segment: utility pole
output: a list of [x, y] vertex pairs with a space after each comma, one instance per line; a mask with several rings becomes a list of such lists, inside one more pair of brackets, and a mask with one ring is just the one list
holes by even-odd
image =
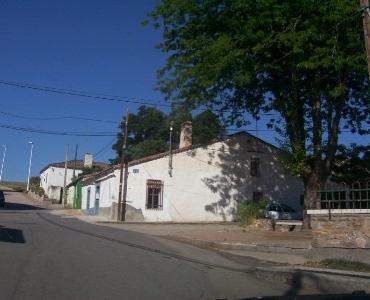
[[363, 18], [364, 38], [365, 44], [367, 59], [369, 76], [370, 78], [370, 9], [369, 0], [360, 0], [361, 9], [363, 14]]
[[73, 175], [73, 181], [75, 178], [76, 164], [78, 149], [78, 144], [76, 144], [75, 153], [74, 160]]
[[172, 121], [170, 121], [170, 127], [169, 144], [169, 169], [168, 171], [171, 178], [172, 176], [172, 168], [173, 170], [172, 161], [172, 140], [173, 126], [174, 122]]
[[27, 187], [27, 192], [29, 192], [30, 179], [31, 169], [32, 159], [33, 149], [33, 145], [34, 145], [32, 141], [27, 142], [31, 145], [30, 152], [29, 165], [28, 172]]
[[117, 220], [120, 221], [125, 221], [126, 209], [127, 187], [128, 164], [127, 163], [127, 146], [128, 124], [129, 114], [127, 111], [123, 131], [123, 139], [120, 169], [119, 193], [118, 199]]
[[67, 178], [68, 162], [69, 144], [67, 144], [67, 146], [65, 156], [65, 167], [64, 178], [63, 195], [62, 194], [63, 198], [62, 202], [63, 206], [64, 207], [65, 207], [67, 203], [67, 199], [66, 186]]
[[2, 181], [2, 177], [4, 165], [5, 157], [7, 148], [5, 144], [1, 146], [4, 148], [4, 149], [2, 161], [0, 175], [0, 182]]

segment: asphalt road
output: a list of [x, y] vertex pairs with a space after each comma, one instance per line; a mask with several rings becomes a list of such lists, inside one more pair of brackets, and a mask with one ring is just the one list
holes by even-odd
[[22, 195], [9, 190], [4, 190], [6, 202], [5, 208], [0, 208], [0, 299], [175, 299], [242, 299], [254, 296], [279, 295], [290, 293], [290, 286], [263, 281], [255, 277], [247, 268], [209, 251], [170, 241], [160, 239], [138, 233], [89, 224], [73, 218], [65, 218], [54, 215], [47, 210], [40, 209]]

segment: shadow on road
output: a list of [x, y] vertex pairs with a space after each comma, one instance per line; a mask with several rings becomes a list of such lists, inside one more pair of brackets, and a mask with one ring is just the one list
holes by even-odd
[[7, 228], [5, 227], [0, 225], [0, 242], [17, 243], [25, 243], [25, 241], [22, 230], [17, 229]]
[[11, 193], [14, 193], [14, 191], [10, 190], [0, 190], [0, 211], [3, 210], [42, 210], [43, 208], [29, 204], [20, 203], [8, 202], [7, 203], [6, 198], [5, 196]]
[[3, 210], [42, 210], [45, 209], [37, 206], [26, 204], [17, 203], [13, 203], [5, 202], [4, 207], [0, 207], [0, 211]]

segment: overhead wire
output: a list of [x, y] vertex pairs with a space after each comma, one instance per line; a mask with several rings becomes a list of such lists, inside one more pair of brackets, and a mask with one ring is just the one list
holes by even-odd
[[64, 116], [44, 117], [33, 117], [21, 115], [3, 111], [0, 111], [0, 115], [1, 114], [11, 117], [25, 119], [31, 120], [48, 121], [58, 120], [69, 119], [80, 120], [97, 122], [115, 124], [119, 125], [119, 122], [107, 120], [100, 119], [90, 118], [75, 116]]
[[[165, 104], [158, 100], [150, 100], [136, 97], [120, 96], [103, 96], [106, 94], [98, 94], [90, 92], [86, 92], [74, 90], [62, 89], [48, 86], [39, 86], [32, 83], [23, 83], [15, 82], [0, 80], [0, 85], [5, 85], [45, 92], [55, 93], [64, 95], [81, 97], [93, 100], [111, 101], [116, 102], [130, 103], [144, 105], [154, 107], [161, 107], [172, 108], [175, 106], [180, 106], [183, 105], [179, 103]], [[203, 108], [197, 108], [193, 111], [206, 111], [210, 110], [214, 112], [228, 112], [232, 110], [215, 109]], [[279, 115], [275, 113], [260, 113], [260, 115]]]
[[99, 150], [94, 154], [94, 156], [95, 158], [101, 155], [107, 151], [107, 150], [111, 148], [113, 144], [117, 139], [117, 137], [114, 137], [110, 142], [105, 145]]
[[55, 131], [39, 129], [23, 127], [16, 126], [4, 124], [0, 124], [0, 128], [4, 128], [18, 131], [27, 132], [37, 133], [51, 135], [69, 136], [92, 137], [100, 137], [113, 136], [117, 136], [118, 133], [112, 132], [79, 132], [71, 131], [73, 132], [59, 131]]

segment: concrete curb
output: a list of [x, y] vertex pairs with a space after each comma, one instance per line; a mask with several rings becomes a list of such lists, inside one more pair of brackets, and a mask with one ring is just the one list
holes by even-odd
[[[258, 278], [280, 283], [287, 283], [298, 289], [301, 287], [313, 288], [328, 293], [334, 290], [340, 290], [345, 293], [351, 293], [354, 291], [363, 291], [370, 292], [370, 273], [348, 271], [332, 269], [326, 269], [303, 267], [292, 267], [279, 265], [276, 263], [259, 260], [262, 266], [258, 266], [254, 268], [254, 272]], [[249, 257], [237, 255], [222, 251], [227, 249], [227, 243], [223, 243], [224, 249], [219, 248], [220, 243], [210, 242], [198, 240], [193, 240], [181, 237], [167, 236], [162, 236], [165, 238], [193, 245], [201, 248], [205, 248], [214, 251], [227, 258], [242, 264], [247, 264]], [[257, 246], [246, 245], [248, 249], [259, 251]], [[264, 249], [271, 249], [275, 251], [277, 248], [268, 246]], [[291, 248], [297, 250], [309, 251], [309, 249]], [[240, 244], [239, 246], [238, 250], [240, 250]], [[244, 258], [246, 261], [242, 262]]]
[[237, 222], [224, 222], [220, 221], [210, 222], [174, 222], [170, 221], [166, 222], [150, 222], [130, 221], [99, 221], [96, 223], [101, 224], [114, 224], [135, 225], [144, 225], [148, 224], [153, 225], [200, 225], [208, 225], [206, 224], [214, 225], [218, 225], [216, 224], [223, 225], [233, 225], [240, 224]]
[[206, 241], [194, 239], [190, 239], [185, 237], [181, 237], [177, 236], [168, 235], [163, 237], [181, 242], [197, 245], [204, 247], [216, 248], [222, 250], [243, 250], [260, 252], [273, 253], [298, 254], [303, 254], [312, 248], [291, 247], [287, 247], [271, 245], [251, 244], [240, 243], [224, 242], [218, 242]]
[[330, 291], [337, 290], [346, 293], [351, 293], [354, 291], [363, 291], [370, 292], [370, 274], [358, 272], [350, 272], [328, 269], [297, 268], [281, 267], [256, 267], [255, 273], [258, 278], [281, 283], [287, 283], [298, 289], [302, 287], [309, 288], [313, 288], [320, 291], [329, 293]]

